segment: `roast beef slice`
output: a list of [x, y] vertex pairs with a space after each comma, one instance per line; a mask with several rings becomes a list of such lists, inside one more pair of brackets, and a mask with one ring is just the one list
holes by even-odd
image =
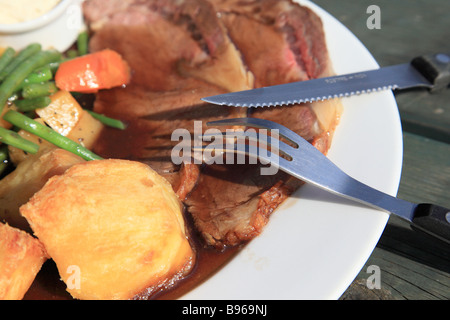
[[212, 5], [205, 0], [168, 1], [154, 0], [141, 1], [137, 0], [117, 1], [94, 0], [85, 2], [84, 7], [86, 19], [95, 34], [90, 44], [91, 50], [96, 51], [107, 47], [112, 48], [127, 57], [133, 72], [133, 83], [142, 84], [146, 89], [162, 91], [179, 89], [180, 81], [190, 77], [199, 79], [221, 87], [229, 91], [250, 89], [253, 85], [253, 77], [243, 64], [240, 54], [230, 40], [223, 25], [218, 19]]
[[[184, 203], [206, 245], [222, 248], [248, 241], [260, 233], [274, 210], [302, 183], [280, 171], [276, 175], [264, 176], [260, 174], [261, 165], [220, 165], [173, 164], [170, 154], [177, 142], [170, 139], [175, 129], [185, 129], [192, 133], [194, 121], [201, 121], [204, 129], [207, 121], [224, 118], [248, 116], [247, 109], [209, 105], [202, 102], [201, 97], [258, 86], [277, 84], [313, 78], [330, 73], [330, 66], [320, 19], [310, 10], [286, 0], [251, 1], [247, 0], [225, 1], [187, 0], [175, 1], [137, 0], [117, 1], [87, 0], [84, 6], [86, 17], [93, 34], [90, 46], [92, 51], [108, 48], [116, 50], [127, 60], [133, 71], [132, 82], [129, 86], [101, 92], [96, 96], [95, 111], [126, 120], [128, 124], [126, 131], [106, 130], [96, 148], [97, 153], [103, 156], [139, 160], [147, 163], [168, 179]], [[313, 106], [308, 104], [276, 108], [262, 108], [251, 112], [250, 116], [269, 119], [285, 125], [298, 133], [325, 152], [329, 146], [331, 134], [318, 120]]]

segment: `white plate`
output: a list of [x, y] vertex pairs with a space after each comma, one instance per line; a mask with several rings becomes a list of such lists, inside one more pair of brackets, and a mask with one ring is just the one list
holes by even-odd
[[[182, 299], [338, 299], [355, 278], [369, 257], [383, 231], [389, 214], [344, 200], [309, 185], [303, 187], [289, 199], [274, 213], [262, 234], [253, 240], [219, 272], [204, 283], [182, 297]], [[387, 91], [343, 99], [344, 111], [341, 122], [336, 132], [329, 156], [338, 166], [357, 179], [389, 194], [396, 195], [400, 179], [402, 163], [402, 133], [398, 109], [392, 92]], [[353, 72], [377, 68], [378, 64], [364, 46], [347, 28], [326, 12], [309, 1], [298, 1], [314, 10], [323, 20], [329, 50], [336, 74]]]
[[6, 47], [10, 46], [17, 50], [21, 50], [30, 43], [37, 42], [41, 44], [44, 49], [54, 48], [60, 51], [65, 51], [72, 45], [81, 31], [85, 29], [83, 20], [81, 4], [84, 0], [61, 0], [52, 10], [35, 19], [19, 23], [11, 24], [0, 24], [0, 47]]

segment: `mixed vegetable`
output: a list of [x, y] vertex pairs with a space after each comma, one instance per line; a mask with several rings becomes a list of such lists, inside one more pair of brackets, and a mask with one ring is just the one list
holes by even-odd
[[90, 150], [83, 139], [76, 135], [84, 127], [94, 127], [93, 132], [99, 128], [94, 122], [124, 130], [125, 126], [122, 121], [110, 118], [87, 109], [82, 108], [75, 97], [80, 95], [94, 93], [100, 90], [128, 84], [130, 77], [128, 65], [117, 52], [110, 50], [105, 50], [93, 53], [88, 53], [88, 32], [83, 32], [79, 35], [75, 48], [63, 53], [56, 50], [43, 50], [40, 44], [34, 43], [17, 52], [12, 47], [5, 48], [0, 55], [0, 177], [10, 162], [18, 154], [34, 154], [39, 151], [42, 139], [58, 147], [74, 153], [86, 160], [102, 159]]

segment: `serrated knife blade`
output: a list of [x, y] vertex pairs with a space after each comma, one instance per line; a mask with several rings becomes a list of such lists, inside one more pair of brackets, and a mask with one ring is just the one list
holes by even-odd
[[373, 70], [297, 82], [218, 95], [202, 98], [202, 100], [214, 104], [241, 107], [258, 107], [288, 105], [350, 96], [384, 90], [398, 90], [421, 87], [436, 91], [447, 87], [450, 82], [450, 54], [438, 54], [418, 57], [409, 63], [385, 67]]

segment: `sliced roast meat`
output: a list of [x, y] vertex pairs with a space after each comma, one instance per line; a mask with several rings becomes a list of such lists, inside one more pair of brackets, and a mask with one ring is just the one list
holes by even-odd
[[284, 173], [280, 172], [276, 175], [261, 175], [260, 166], [247, 164], [217, 164], [207, 166], [203, 169], [196, 187], [185, 202], [188, 210], [193, 217], [197, 227], [207, 243], [221, 249], [227, 246], [237, 245], [249, 240], [260, 234], [267, 222], [271, 213], [302, 183], [298, 180], [289, 179]]
[[[261, 1], [239, 0], [170, 0], [129, 0], [125, 1], [87, 0], [84, 5], [87, 21], [93, 33], [90, 45], [92, 51], [109, 48], [120, 52], [133, 69], [132, 83], [126, 87], [98, 92], [95, 103], [95, 111], [125, 120], [129, 125], [125, 131], [110, 129], [104, 132], [95, 149], [102, 156], [138, 160], [148, 164], [168, 179], [184, 203], [206, 245], [222, 248], [248, 241], [260, 233], [274, 210], [303, 183], [279, 171], [276, 175], [262, 176], [260, 164], [225, 164], [199, 165], [190, 163], [178, 164], [172, 162], [171, 153], [179, 142], [170, 138], [176, 129], [184, 129], [192, 135], [195, 121], [201, 121], [203, 131], [207, 121], [230, 117], [241, 117], [249, 115], [247, 109], [204, 104], [199, 98], [211, 95], [258, 86], [277, 84], [317, 77], [331, 70], [324, 40], [320, 19], [310, 10], [286, 0], [265, 0]], [[283, 124], [300, 134], [324, 152], [328, 149], [330, 132], [322, 124], [312, 105], [297, 105], [288, 107], [259, 109], [251, 111], [251, 116], [269, 119]]]
[[[264, 0], [260, 1], [242, 0], [212, 0], [224, 23], [232, 40], [243, 55], [244, 60], [255, 77], [255, 86], [260, 87], [304, 80], [330, 74], [332, 70], [327, 51], [321, 21], [312, 11], [285, 0]], [[260, 175], [260, 165], [213, 165], [204, 167], [197, 186], [186, 201], [189, 210], [208, 244], [221, 248], [225, 246], [235, 245], [252, 238], [260, 233], [267, 222], [271, 213], [303, 183], [281, 172], [269, 177]], [[329, 102], [319, 102], [312, 104], [300, 104], [291, 106], [251, 109], [249, 116], [270, 120], [282, 124], [302, 136], [325, 154], [328, 150], [335, 124], [330, 122], [325, 127], [318, 121], [315, 111], [318, 105], [328, 113], [334, 114], [337, 105]], [[218, 190], [230, 190], [234, 192], [225, 193]], [[215, 199], [206, 203], [204, 199]]]
[[95, 33], [90, 43], [91, 50], [96, 51], [106, 48], [113, 48], [124, 56], [134, 73], [132, 79], [133, 83], [144, 85], [146, 89], [158, 91], [177, 90], [182, 82], [190, 78], [196, 78], [221, 87], [229, 91], [250, 89], [253, 85], [253, 76], [246, 68], [242, 61], [240, 54], [231, 42], [223, 25], [219, 21], [211, 4], [205, 0], [192, 0], [172, 1], [152, 0], [142, 1], [138, 0], [116, 1], [92, 0], [84, 2], [84, 10], [88, 24]]
[[[261, 175], [262, 164], [249, 164], [249, 160], [245, 164], [218, 164], [208, 165], [203, 168], [196, 187], [191, 193], [185, 202], [198, 227], [208, 244], [220, 248], [236, 245], [251, 239], [260, 233], [266, 224], [271, 213], [303, 183], [281, 171], [271, 175]], [[311, 142], [322, 133], [317, 126], [317, 119], [309, 105], [295, 105], [295, 106], [271, 108], [259, 108], [252, 112], [254, 116], [282, 123]]]
[[122, 131], [114, 129], [107, 129], [103, 132], [96, 144], [95, 150], [98, 154], [108, 157], [136, 160], [146, 163], [169, 181], [182, 200], [195, 186], [199, 173], [198, 165], [193, 164], [193, 160], [185, 164], [181, 163], [173, 163], [171, 154], [174, 148], [186, 139], [171, 137], [176, 129], [186, 130], [192, 140], [187, 141], [193, 145], [195, 137], [194, 126], [196, 121], [200, 122], [200, 133], [206, 130], [206, 121], [242, 116], [242, 110], [231, 107], [220, 107], [204, 103], [199, 99], [206, 95], [217, 94], [224, 91], [205, 83], [199, 83], [197, 88], [186, 90], [159, 92], [147, 91], [141, 86], [132, 85], [125, 88], [118, 88], [98, 93], [94, 107], [94, 111], [116, 118], [124, 120], [127, 124], [127, 128]]
[[224, 23], [232, 40], [242, 53], [244, 60], [255, 77], [255, 86], [259, 87], [273, 85], [295, 81], [300, 81], [319, 77], [330, 73], [330, 64], [321, 19], [309, 9], [298, 5], [289, 0], [263, 0], [259, 1], [247, 0], [211, 0], [220, 14], [221, 19]]
[[[211, 106], [201, 102], [200, 97], [212, 95], [235, 89], [246, 89], [252, 86], [251, 74], [247, 72], [238, 53], [228, 38], [222, 24], [217, 20], [214, 9], [208, 2], [200, 0], [178, 1], [137, 0], [117, 1], [90, 0], [85, 2], [83, 7], [87, 23], [93, 33], [90, 43], [90, 51], [97, 51], [108, 47], [119, 52], [129, 64], [133, 72], [131, 84], [126, 88], [120, 88], [98, 93], [94, 107], [96, 111], [123, 119], [130, 124], [123, 133], [112, 130], [105, 131], [96, 148], [97, 152], [106, 156], [139, 160], [147, 163], [170, 181], [181, 198], [185, 197], [195, 185], [199, 172], [197, 165], [177, 165], [171, 162], [171, 151], [177, 142], [171, 140], [171, 133], [177, 129], [192, 130], [194, 120], [204, 121], [225, 117], [245, 115], [246, 111], [232, 108], [222, 108]], [[227, 73], [221, 72], [223, 65], [227, 65]]]

